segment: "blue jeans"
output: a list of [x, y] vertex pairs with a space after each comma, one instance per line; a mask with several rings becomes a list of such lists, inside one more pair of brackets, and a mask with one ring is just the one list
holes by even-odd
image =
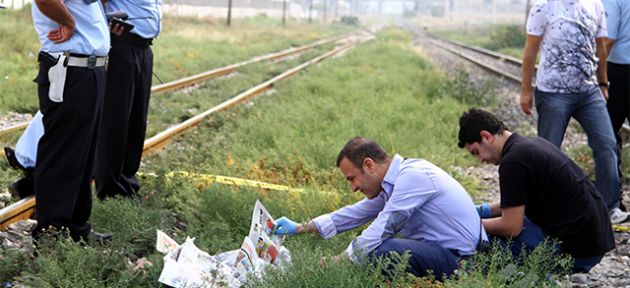
[[415, 240], [405, 239], [391, 238], [386, 240], [370, 255], [370, 259], [374, 259], [374, 257], [386, 257], [391, 253], [395, 252], [401, 255], [408, 251], [411, 256], [408, 261], [407, 272], [411, 273], [418, 277], [427, 276], [427, 270], [431, 270], [436, 280], [440, 281], [445, 277], [451, 276], [454, 270], [458, 269], [458, 257], [454, 252], [442, 247], [435, 243]]
[[538, 115], [538, 135], [560, 148], [569, 121], [572, 116], [580, 123], [588, 138], [588, 145], [592, 148], [595, 165], [595, 184], [609, 210], [619, 207], [620, 191], [620, 185], [618, 161], [618, 148], [604, 98], [599, 88], [595, 87], [587, 93], [576, 94], [550, 93], [535, 89], [535, 102]]
[[[518, 257], [523, 249], [526, 252], [530, 252], [544, 242], [546, 236], [547, 237], [539, 226], [533, 223], [526, 217], [525, 217], [521, 233], [515, 238], [511, 239], [511, 246], [508, 246], [514, 257]], [[597, 255], [599, 256], [583, 257], [573, 257], [574, 263], [572, 269], [573, 273], [587, 273], [591, 268], [599, 263], [603, 257], [603, 255]], [[491, 237], [491, 241], [498, 241], [502, 246], [506, 247], [510, 242], [507, 238], [501, 237]], [[562, 247], [560, 244], [556, 244], [555, 248], [558, 253], [562, 253]]]

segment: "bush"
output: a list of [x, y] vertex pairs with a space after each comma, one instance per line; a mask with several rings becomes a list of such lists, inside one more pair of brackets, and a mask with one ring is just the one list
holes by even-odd
[[526, 37], [525, 33], [520, 25], [499, 25], [491, 29], [490, 40], [484, 47], [491, 50], [497, 50], [505, 48], [518, 48], [522, 49], [525, 45]]

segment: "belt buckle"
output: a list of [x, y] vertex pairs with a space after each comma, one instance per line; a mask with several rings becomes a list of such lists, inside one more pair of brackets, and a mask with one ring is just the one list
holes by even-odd
[[94, 55], [90, 55], [88, 58], [87, 64], [87, 68], [90, 69], [94, 69], [96, 65], [97, 61], [97, 57]]

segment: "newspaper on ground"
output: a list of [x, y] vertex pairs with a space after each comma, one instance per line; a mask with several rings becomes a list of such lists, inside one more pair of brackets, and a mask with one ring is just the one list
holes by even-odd
[[289, 250], [282, 246], [283, 238], [273, 234], [276, 227], [275, 221], [258, 199], [254, 208], [249, 235], [245, 237], [240, 249], [225, 252], [212, 256], [196, 247], [194, 243], [194, 238], [187, 238], [184, 244], [180, 245], [159, 229], [157, 233], [156, 250], [164, 254], [164, 266], [158, 282], [177, 288], [184, 287], [240, 287], [250, 277], [261, 277], [266, 266], [282, 267], [291, 262], [291, 256]]

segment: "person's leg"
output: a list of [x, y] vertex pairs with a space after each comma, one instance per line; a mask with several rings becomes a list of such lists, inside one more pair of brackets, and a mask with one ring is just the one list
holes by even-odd
[[607, 113], [605, 100], [599, 88], [595, 88], [591, 91], [579, 96], [580, 101], [574, 116], [581, 125], [588, 137], [588, 143], [592, 150], [595, 164], [595, 183], [598, 190], [601, 193], [609, 211], [619, 207], [620, 185], [617, 156], [618, 155], [617, 144], [611, 123]]
[[519, 257], [522, 252], [530, 252], [542, 243], [543, 243], [545, 239], [545, 235], [542, 230], [539, 226], [533, 223], [526, 217], [525, 218], [523, 223], [523, 227], [520, 234], [517, 237], [509, 239], [504, 237], [492, 237], [492, 242], [497, 241], [503, 246], [509, 248], [512, 253], [513, 257]]
[[603, 257], [604, 256], [600, 255], [598, 256], [586, 257], [582, 257], [574, 258], [574, 264], [573, 262], [572, 272], [575, 273], [588, 273], [592, 267], [593, 267], [599, 263]]
[[24, 132], [20, 137], [15, 147], [15, 156], [22, 166], [26, 168], [31, 167], [35, 167], [36, 163], [37, 149], [38, 143], [44, 132], [44, 129], [42, 119], [43, 115], [39, 110], [33, 118]]
[[138, 51], [138, 60], [141, 68], [136, 83], [130, 115], [126, 153], [121, 176], [136, 193], [140, 189], [140, 184], [135, 175], [139, 170], [143, 149], [147, 125], [147, 117], [151, 90], [153, 59], [153, 54], [150, 47], [145, 48], [136, 48]]
[[391, 238], [383, 242], [371, 255], [372, 259], [387, 256], [393, 253], [397, 253], [401, 255], [407, 252], [411, 253], [408, 262], [407, 272], [411, 273], [419, 277], [428, 275], [427, 271], [430, 270], [437, 280], [441, 280], [445, 277], [449, 277], [458, 266], [458, 257], [450, 251], [434, 243], [407, 239], [401, 239]]
[[97, 196], [101, 199], [118, 195], [123, 196], [132, 196], [134, 191], [122, 176], [122, 171], [127, 152], [128, 132], [134, 90], [139, 68], [135, 60], [134, 50], [131, 44], [118, 40], [117, 36], [112, 36], [112, 46], [109, 53], [109, 62], [107, 74], [106, 92], [101, 111], [101, 116], [94, 171]]
[[575, 95], [559, 93], [548, 93], [535, 89], [535, 103], [538, 116], [538, 136], [544, 138], [556, 146], [560, 148], [563, 140], [566, 129], [572, 114], [573, 114], [575, 103]]
[[93, 134], [95, 129], [98, 105], [104, 89], [104, 67], [92, 69], [68, 67], [63, 103], [52, 102], [48, 97], [48, 84], [47, 77], [39, 80], [39, 88], [40, 108], [44, 116], [43, 121], [45, 132], [39, 142], [37, 156], [37, 163], [35, 171], [36, 215], [38, 222], [37, 228], [34, 232], [34, 236], [50, 226], [68, 228], [72, 236], [88, 235], [90, 228], [87, 222], [91, 209], [85, 199], [91, 197], [89, 178], [85, 178], [85, 174], [90, 172], [89, 161], [92, 152], [90, 148], [93, 143]]
[[[620, 130], [627, 118], [630, 121], [630, 65], [621, 65], [609, 62], [608, 63], [607, 67], [608, 73], [608, 80], [610, 81], [609, 96], [607, 103], [607, 108], [617, 143], [618, 149], [618, 170], [620, 182], [623, 182], [622, 165], [622, 153], [621, 153], [623, 146]], [[624, 212], [626, 210], [621, 201], [620, 202], [620, 207]]]

